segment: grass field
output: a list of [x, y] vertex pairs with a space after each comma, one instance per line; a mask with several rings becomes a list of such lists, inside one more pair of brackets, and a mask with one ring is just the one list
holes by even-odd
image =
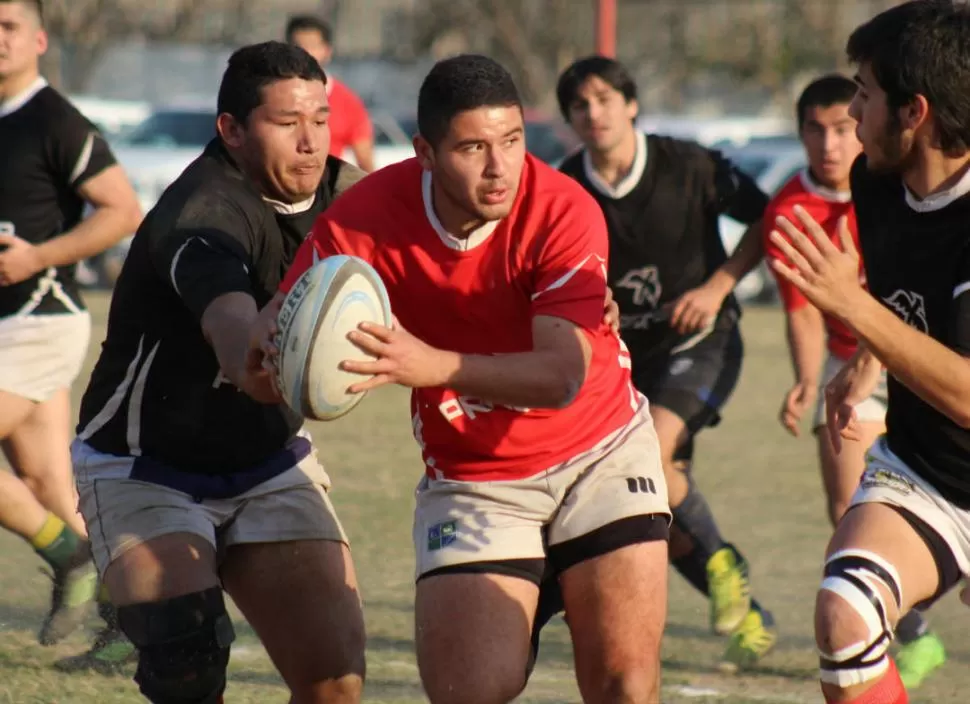
[[[707, 631], [706, 603], [672, 572], [667, 628], [663, 649], [664, 704], [693, 702], [754, 703], [818, 702], [812, 629], [812, 607], [825, 542], [828, 535], [812, 440], [787, 437], [775, 420], [777, 407], [790, 376], [778, 311], [749, 309], [743, 319], [747, 354], [742, 380], [720, 426], [701, 436], [695, 472], [727, 536], [747, 554], [751, 563], [756, 594], [775, 614], [782, 632], [779, 645], [758, 670], [740, 677], [723, 677], [714, 669], [724, 642]], [[334, 482], [333, 500], [351, 537], [364, 597], [368, 631], [368, 678], [364, 700], [386, 704], [424, 701], [417, 676], [412, 641], [412, 555], [410, 537], [413, 487], [420, 473], [420, 461], [411, 435], [404, 390], [394, 389], [372, 394], [349, 417], [330, 424], [316, 424], [312, 430]], [[111, 704], [142, 701], [128, 677], [62, 675], [49, 667], [56, 658], [80, 651], [85, 645], [84, 633], [55, 648], [40, 648], [34, 635], [46, 609], [50, 582], [38, 571], [42, 564], [22, 541], [6, 533], [0, 534], [0, 704]], [[946, 667], [915, 694], [912, 701], [939, 704], [966, 702], [970, 683], [970, 639], [967, 635], [968, 613], [952, 595], [931, 612], [931, 619], [949, 646], [950, 659]], [[288, 696], [251, 631], [239, 620], [226, 701], [234, 704], [286, 702]], [[539, 664], [528, 689], [519, 701], [548, 704], [580, 701], [572, 676], [571, 652], [565, 627], [558, 619], [546, 632]], [[95, 321], [94, 342], [103, 338], [107, 296], [88, 295]], [[85, 372], [74, 391], [77, 400], [100, 344], [93, 344]]]

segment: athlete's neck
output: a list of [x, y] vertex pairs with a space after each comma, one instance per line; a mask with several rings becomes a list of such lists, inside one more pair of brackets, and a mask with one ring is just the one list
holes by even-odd
[[0, 104], [9, 99], [16, 97], [28, 89], [40, 76], [39, 71], [34, 69], [18, 74], [5, 77], [0, 77]]
[[941, 150], [921, 150], [914, 166], [903, 174], [903, 181], [909, 190], [917, 199], [922, 200], [938, 192], [950, 190], [965, 174], [970, 166], [970, 151], [957, 157], [946, 156]]
[[596, 150], [587, 148], [595, 172], [608, 184], [615, 186], [623, 180], [632, 170], [637, 154], [638, 143], [636, 130], [629, 129], [619, 143], [607, 150]]
[[849, 178], [847, 176], [844, 180], [838, 181], [832, 181], [819, 178], [812, 168], [810, 166], [807, 170], [808, 175], [812, 182], [821, 187], [836, 192], [849, 192], [851, 187]]
[[460, 239], [465, 239], [469, 237], [477, 230], [484, 226], [487, 221], [470, 213], [464, 208], [455, 203], [441, 187], [439, 183], [431, 178], [431, 205], [438, 220], [445, 231], [454, 237]]

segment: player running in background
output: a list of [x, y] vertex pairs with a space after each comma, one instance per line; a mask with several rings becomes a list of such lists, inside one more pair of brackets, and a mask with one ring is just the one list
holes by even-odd
[[[812, 427], [816, 435], [822, 475], [831, 523], [836, 526], [847, 508], [864, 472], [867, 451], [885, 430], [886, 382], [884, 371], [874, 393], [854, 406], [859, 439], [843, 439], [837, 453], [826, 429], [825, 397], [819, 397], [818, 388], [830, 382], [858, 349], [854, 332], [837, 318], [820, 312], [784, 276], [777, 275], [779, 290], [786, 309], [788, 341], [796, 377], [795, 384], [787, 394], [779, 417], [787, 430], [797, 437], [799, 421], [808, 409], [816, 407]], [[772, 223], [780, 215], [797, 224], [794, 207], [801, 207], [821, 226], [833, 242], [838, 243], [838, 221], [844, 216], [854, 240], [858, 243], [856, 223], [849, 182], [851, 166], [863, 148], [856, 135], [856, 121], [849, 113], [849, 106], [856, 92], [856, 83], [842, 75], [827, 75], [806, 86], [797, 103], [798, 128], [809, 166], [791, 179], [772, 200], [765, 213], [765, 222]], [[920, 611], [913, 609], [896, 625], [896, 636], [902, 646], [895, 657], [901, 678], [909, 690], [918, 686], [923, 679], [945, 662], [945, 650], [938, 636], [928, 631], [928, 626]], [[767, 236], [771, 230], [766, 227], [765, 250], [769, 257], [787, 262], [783, 253]], [[859, 274], [864, 281], [864, 268], [860, 259]], [[829, 354], [823, 365], [826, 344]]]
[[[378, 361], [344, 364], [348, 370], [377, 375], [350, 388], [355, 391], [393, 382], [412, 388], [413, 425], [427, 470], [418, 488], [413, 538], [417, 557], [416, 646], [421, 680], [432, 703], [510, 702], [523, 690], [531, 656], [530, 637], [540, 581], [548, 565], [558, 576], [569, 612], [578, 683], [584, 701], [647, 703], [659, 700], [659, 646], [666, 610], [668, 507], [658, 445], [646, 401], [630, 384], [629, 359], [617, 335], [602, 320], [608, 250], [607, 230], [598, 206], [576, 183], [526, 154], [521, 100], [508, 72], [486, 56], [465, 55], [438, 62], [423, 82], [418, 101], [417, 158], [387, 167], [363, 180], [319, 219], [283, 284], [286, 291], [317, 258], [350, 253], [371, 262], [385, 281], [398, 322], [393, 330], [366, 324], [350, 338]], [[268, 332], [254, 337], [268, 340], [276, 324], [266, 318]]]
[[[53, 570], [52, 607], [40, 631], [39, 641], [46, 646], [60, 641], [81, 623], [96, 593], [96, 576], [83, 520], [78, 512], [69, 452], [71, 420], [70, 387], [82, 368], [92, 326], [74, 278], [77, 262], [111, 247], [137, 227], [141, 216], [134, 191], [97, 129], [39, 75], [39, 59], [48, 47], [40, 0], [0, 0], [0, 301], [0, 444], [15, 473], [0, 472], [0, 525], [28, 540]], [[85, 203], [92, 205], [91, 216], [82, 219]]]
[[[327, 85], [328, 97], [331, 109], [330, 124], [331, 137], [330, 154], [339, 158], [347, 158], [345, 153], [349, 148], [357, 165], [365, 171], [369, 172], [375, 169], [373, 128], [364, 102], [347, 86], [329, 74]], [[324, 69], [329, 65], [333, 55], [333, 34], [330, 25], [321, 19], [311, 15], [292, 16], [288, 21], [285, 34], [286, 41], [302, 48], [315, 57]]]
[[814, 616], [822, 689], [827, 703], [904, 704], [909, 696], [887, 651], [901, 614], [932, 603], [970, 573], [970, 100], [970, 6], [937, 0], [920, 0], [891, 8], [856, 29], [848, 40], [847, 55], [858, 67], [858, 90], [850, 108], [864, 152], [853, 165], [850, 180], [868, 292], [858, 274], [859, 255], [845, 218], [839, 223], [839, 244], [802, 209], [794, 213], [803, 232], [782, 217], [772, 238], [790, 264], [776, 261], [773, 266], [823, 312], [841, 320], [861, 343], [858, 352], [826, 388], [828, 426], [838, 449], [843, 433], [858, 439], [859, 420], [852, 407], [869, 397], [879, 382], [881, 364], [888, 370], [887, 432], [870, 448], [861, 484], [830, 543]]
[[364, 624], [348, 542], [328, 497], [330, 481], [302, 427], [303, 419], [281, 404], [273, 379], [244, 365], [250, 321], [273, 294], [315, 218], [360, 171], [328, 156], [328, 108], [323, 69], [306, 51], [279, 41], [243, 47], [231, 56], [218, 93], [217, 136], [165, 192], [136, 234], [113, 295], [106, 340], [84, 396], [72, 451], [82, 511], [90, 528], [94, 557], [115, 605], [120, 628], [138, 649], [136, 681], [145, 697], [156, 704], [215, 704], [222, 701], [233, 629], [222, 595], [225, 589], [251, 624], [298, 704], [359, 702], [364, 671]]
[[720, 155], [691, 142], [644, 134], [634, 127], [638, 109], [636, 84], [625, 67], [611, 58], [595, 56], [578, 60], [561, 75], [556, 89], [560, 110], [585, 146], [560, 166], [594, 196], [605, 214], [610, 236], [609, 282], [621, 311], [621, 333], [632, 355], [634, 384], [647, 396], [659, 437], [673, 518], [673, 538], [684, 533], [692, 546], [686, 554], [672, 553], [674, 567], [698, 590], [710, 598], [710, 627], [719, 634], [733, 634], [720, 665], [729, 672], [752, 664], [772, 647], [775, 641], [772, 616], [751, 599], [747, 561], [721, 535], [711, 511], [690, 472], [695, 435], [720, 421], [720, 412], [738, 381], [742, 360], [742, 342], [738, 325], [741, 310], [731, 291], [737, 282], [762, 259], [760, 225], [751, 226], [733, 256], [726, 257], [717, 222], [724, 212], [745, 223], [759, 223], [768, 198], [753, 181]]

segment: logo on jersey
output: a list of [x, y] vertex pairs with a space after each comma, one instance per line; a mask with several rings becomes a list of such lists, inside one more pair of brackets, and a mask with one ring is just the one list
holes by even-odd
[[453, 520], [436, 524], [432, 526], [428, 529], [428, 534], [427, 547], [428, 551], [436, 551], [454, 543], [458, 535], [457, 522]]
[[915, 292], [898, 289], [889, 297], [882, 300], [907, 324], [924, 333], [928, 333], [928, 324], [923, 296]]
[[905, 495], [911, 494], [915, 489], [914, 484], [905, 477], [889, 468], [875, 466], [871, 466], [863, 476], [861, 484], [863, 488], [871, 489], [880, 488], [890, 490]]
[[649, 304], [650, 308], [656, 308], [661, 298], [662, 288], [657, 267], [651, 265], [638, 269], [634, 269], [627, 272], [616, 285], [620, 287], [632, 290], [632, 300], [634, 305], [641, 306]]

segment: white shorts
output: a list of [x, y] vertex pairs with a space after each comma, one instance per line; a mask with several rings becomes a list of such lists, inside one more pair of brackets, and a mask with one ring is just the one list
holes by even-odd
[[[579, 539], [608, 530], [637, 532], [644, 524], [648, 527], [641, 538], [625, 540], [625, 545], [656, 539], [659, 530], [665, 539], [670, 515], [657, 435], [645, 400], [631, 421], [589, 451], [527, 479], [478, 482], [423, 478], [417, 489], [413, 534], [416, 556], [416, 576], [475, 563], [493, 563], [514, 560], [543, 560], [548, 556], [553, 563], [576, 563], [575, 552], [571, 547]], [[623, 546], [619, 536], [614, 535], [603, 543]], [[558, 553], [570, 553], [559, 560]]]
[[[858, 420], [863, 422], [884, 423], [888, 404], [888, 397], [886, 373], [883, 369], [880, 381], [873, 394], [854, 407]], [[830, 354], [825, 363], [812, 427], [814, 431], [826, 424], [826, 409], [824, 388], [841, 370], [847, 361]]]
[[74, 440], [71, 450], [79, 499], [79, 509], [88, 527], [95, 564], [102, 575], [110, 563], [129, 550], [154, 538], [175, 533], [189, 533], [200, 536], [212, 545], [220, 558], [231, 545], [247, 543], [325, 540], [350, 544], [329, 498], [330, 479], [313, 452], [291, 468], [239, 495], [228, 498], [196, 500], [190, 495], [159, 484], [130, 479], [134, 458], [101, 454], [80, 440]]
[[918, 475], [890, 450], [885, 436], [880, 436], [867, 453], [867, 464], [859, 487], [853, 497], [850, 506], [866, 503], [879, 503], [898, 507], [909, 512], [924, 522], [938, 534], [952, 553], [961, 574], [970, 578], [970, 511], [959, 508], [950, 503], [929, 483]]
[[69, 388], [77, 377], [85, 360], [91, 332], [91, 318], [87, 311], [78, 313], [14, 316], [0, 319], [0, 391], [11, 393], [36, 402], [46, 401], [61, 389]]

